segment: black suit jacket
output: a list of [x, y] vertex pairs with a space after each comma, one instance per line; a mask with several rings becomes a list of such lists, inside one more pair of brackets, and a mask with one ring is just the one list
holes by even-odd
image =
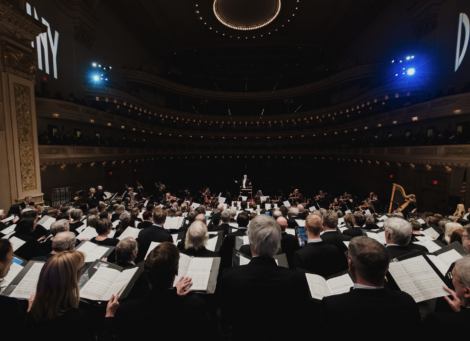
[[139, 229], [144, 229], [153, 225], [153, 223], [148, 221], [145, 221], [140, 223], [137, 225], [138, 230]]
[[16, 341], [21, 340], [21, 333], [22, 323], [26, 317], [28, 305], [28, 301], [24, 300], [19, 300], [15, 298], [11, 298], [6, 296], [0, 295], [0, 319], [2, 322], [2, 339]]
[[[418, 307], [413, 298], [408, 293], [381, 289], [376, 290], [360, 289], [353, 289], [347, 293], [325, 297], [321, 302], [324, 320], [323, 325], [324, 337], [330, 340], [377, 340], [378, 335], [380, 340], [418, 340], [417, 334], [420, 330], [420, 315]], [[390, 326], [397, 326], [397, 328], [390, 328]]]
[[343, 231], [343, 234], [351, 237], [352, 238], [360, 236], [363, 236], [363, 233], [361, 228], [359, 227], [353, 227], [353, 228]]
[[348, 264], [344, 253], [340, 252], [336, 246], [322, 242], [317, 242], [313, 243], [307, 243], [305, 246], [295, 253], [295, 266], [321, 276], [326, 277], [330, 276], [348, 269]]
[[461, 311], [457, 313], [453, 312], [440, 312], [428, 313], [426, 317], [423, 321], [423, 331], [427, 336], [422, 339], [435, 340], [464, 340], [468, 335], [468, 333], [462, 326], [466, 325], [470, 319], [470, 309], [461, 306]]
[[153, 289], [145, 298], [127, 301], [121, 304], [115, 315], [111, 332], [115, 334], [117, 341], [122, 341], [137, 340], [141, 341], [160, 340], [208, 340], [210, 329], [206, 305], [203, 300], [195, 294], [191, 293], [185, 296], [178, 296], [175, 289]]
[[303, 213], [299, 213], [297, 217], [297, 219], [306, 220], [307, 214], [306, 212], [301, 212]]
[[222, 259], [221, 260], [221, 269], [231, 267], [232, 261], [233, 248], [235, 247], [235, 240], [237, 236], [242, 236], [246, 235], [247, 228], [242, 228], [242, 229], [238, 229], [236, 232], [228, 234], [226, 238], [224, 240], [221, 247], [220, 254]]
[[[273, 258], [257, 257], [252, 259], [248, 265], [228, 269], [221, 277], [221, 305], [222, 319], [225, 324], [232, 326], [233, 340], [296, 340], [308, 334], [310, 314], [308, 309], [309, 291], [305, 275], [289, 269], [277, 266]], [[279, 316], [283, 317], [281, 322], [275, 322]]]
[[221, 225], [217, 226], [213, 226], [211, 230], [209, 231], [223, 231], [224, 237], [228, 235], [229, 234], [231, 230], [231, 226], [227, 223], [222, 223]]
[[300, 246], [298, 240], [295, 236], [291, 235], [286, 232], [282, 232], [281, 243], [281, 247], [282, 251], [286, 254], [286, 256], [289, 266], [289, 268], [294, 269], [295, 269], [295, 265], [294, 256], [296, 252], [300, 249]]
[[[245, 183], [245, 187], [247, 187], [251, 186], [250, 184], [251, 182], [252, 181], [247, 178]], [[242, 186], [243, 186], [243, 180], [245, 179], [243, 179], [239, 181], [238, 180], [237, 185]]]
[[[22, 204], [19, 204], [23, 210], [24, 208], [25, 210], [26, 206], [25, 202], [20, 203]], [[34, 202], [30, 202], [29, 205], [29, 206], [33, 206], [34, 204]]]
[[100, 190], [96, 190], [95, 194], [95, 198], [99, 201], [103, 201], [104, 203], [105, 199], [106, 195], [105, 196], [104, 191]]
[[95, 198], [97, 197], [88, 197], [87, 200], [87, 202], [89, 209], [94, 208], [95, 208], [99, 205], [99, 201]]
[[290, 217], [290, 215], [287, 219], [288, 224], [288, 228], [293, 228], [293, 229], [298, 226], [299, 226], [297, 222], [296, 223], [295, 219], [300, 219], [296, 217]]
[[116, 222], [114, 221], [119, 220], [120, 216], [120, 214], [119, 214], [113, 213], [115, 214], [112, 214], [111, 218], [111, 222]]
[[350, 241], [352, 238], [337, 231], [333, 231], [331, 232], [326, 232], [321, 235], [321, 239], [324, 241], [322, 242], [333, 245], [337, 247], [339, 251], [343, 252], [347, 251], [346, 245], [342, 242], [346, 241]]
[[150, 246], [151, 242], [163, 242], [167, 241], [169, 242], [173, 242], [173, 240], [170, 233], [162, 227], [155, 225], [146, 228], [142, 230], [139, 234], [137, 241], [139, 244], [139, 248], [137, 257], [135, 263], [142, 261], [145, 257]]
[[419, 250], [411, 248], [408, 246], [403, 246], [387, 245], [386, 248], [390, 255], [391, 259], [397, 258], [417, 251]]
[[209, 257], [219, 257], [219, 253], [208, 250], [204, 247], [196, 251], [194, 248], [185, 249], [182, 251], [181, 252], [189, 256], [196, 257], [208, 258]]

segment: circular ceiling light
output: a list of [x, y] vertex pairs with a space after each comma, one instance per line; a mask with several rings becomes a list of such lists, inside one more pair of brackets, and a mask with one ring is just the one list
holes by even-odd
[[240, 30], [255, 30], [268, 25], [278, 16], [281, 8], [281, 0], [259, 0], [255, 1], [251, 0], [214, 0], [213, 8], [215, 16], [222, 24], [233, 29]]

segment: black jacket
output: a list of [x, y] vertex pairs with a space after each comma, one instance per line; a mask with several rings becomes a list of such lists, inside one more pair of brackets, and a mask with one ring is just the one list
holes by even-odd
[[470, 309], [461, 306], [461, 311], [457, 313], [453, 312], [440, 312], [428, 313], [426, 317], [423, 321], [423, 331], [426, 336], [422, 340], [459, 340], [459, 341], [464, 339], [468, 336], [468, 332], [462, 326], [467, 324], [470, 319]]
[[236, 231], [236, 232], [228, 234], [226, 238], [224, 240], [221, 247], [220, 254], [222, 259], [221, 260], [221, 269], [231, 267], [232, 261], [233, 248], [235, 247], [235, 241], [237, 236], [242, 236], [246, 235], [247, 228], [241, 228]]
[[350, 241], [352, 238], [337, 231], [333, 231], [331, 232], [324, 232], [321, 236], [321, 238], [325, 243], [333, 245], [337, 247], [339, 251], [343, 252], [347, 251], [347, 248], [343, 241]]
[[351, 237], [352, 238], [360, 236], [363, 236], [363, 232], [361, 228], [359, 227], [353, 227], [353, 228], [343, 231], [343, 234]]
[[195, 294], [191, 293], [185, 296], [178, 296], [175, 289], [158, 290], [154, 289], [143, 299], [130, 300], [121, 304], [115, 315], [113, 323], [113, 330], [117, 341], [124, 341], [135, 340], [144, 341], [157, 340], [207, 340], [209, 335], [209, 321], [207, 315], [207, 309], [204, 301]]
[[185, 254], [191, 257], [200, 257], [204, 258], [209, 257], [219, 257], [219, 253], [208, 250], [204, 247], [196, 251], [194, 248], [184, 249], [181, 253]]
[[[296, 340], [308, 333], [310, 314], [308, 307], [309, 291], [305, 275], [289, 269], [277, 266], [273, 258], [257, 257], [252, 259], [248, 265], [228, 269], [221, 277], [221, 311], [224, 324], [232, 326], [233, 340]], [[283, 316], [282, 322], [275, 322], [278, 316]]]
[[99, 201], [95, 198], [97, 197], [88, 197], [87, 200], [87, 202], [89, 209], [95, 208], [99, 205]]
[[[323, 314], [323, 336], [329, 340], [376, 340], [379, 334], [381, 340], [417, 340], [417, 334], [420, 330], [420, 315], [418, 307], [413, 298], [408, 293], [381, 289], [376, 290], [362, 289], [352, 289], [347, 293], [325, 297], [321, 302]], [[398, 328], [389, 328], [393, 325]]]
[[289, 268], [294, 269], [295, 269], [295, 265], [294, 256], [296, 252], [300, 249], [300, 246], [298, 240], [295, 236], [291, 235], [286, 232], [282, 232], [281, 243], [281, 248], [286, 255], [287, 260], [289, 265]]
[[221, 225], [217, 226], [213, 226], [211, 230], [209, 231], [223, 231], [224, 237], [228, 235], [230, 232], [232, 227], [227, 223], [222, 223]]
[[344, 253], [340, 252], [336, 246], [322, 242], [316, 242], [314, 243], [307, 243], [305, 246], [295, 253], [295, 266], [323, 277], [328, 277], [348, 269], [348, 264]]
[[140, 231], [137, 241], [139, 244], [139, 248], [137, 258], [135, 262], [138, 263], [144, 259], [150, 246], [151, 242], [163, 242], [167, 241], [169, 242], [173, 242], [173, 240], [170, 233], [162, 227], [155, 225], [146, 228]]
[[144, 221], [140, 223], [137, 226], [138, 229], [144, 229], [153, 225], [153, 223], [149, 221]]
[[300, 219], [296, 217], [288, 217], [287, 220], [288, 224], [288, 228], [290, 228], [294, 229], [295, 227], [299, 226], [297, 222], [296, 223], [295, 219]]
[[95, 194], [95, 198], [99, 201], [100, 201], [104, 202], [105, 200], [106, 194], [105, 196], [104, 191], [100, 190], [96, 190]]
[[21, 340], [21, 332], [22, 324], [27, 314], [28, 302], [27, 300], [19, 300], [15, 298], [11, 298], [6, 296], [0, 295], [0, 319], [2, 327], [2, 339], [6, 340], [10, 340], [14, 341]]
[[387, 245], [386, 248], [389, 253], [392, 260], [395, 258], [396, 258], [418, 251], [417, 249], [410, 248], [409, 246]]

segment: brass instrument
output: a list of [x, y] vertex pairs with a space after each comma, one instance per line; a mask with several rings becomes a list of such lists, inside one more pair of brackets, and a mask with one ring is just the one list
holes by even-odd
[[411, 201], [415, 201], [416, 197], [414, 194], [407, 195], [405, 192], [403, 187], [397, 184], [393, 184], [392, 194], [390, 202], [389, 211], [388, 213], [390, 214], [395, 210], [402, 211], [408, 206]]

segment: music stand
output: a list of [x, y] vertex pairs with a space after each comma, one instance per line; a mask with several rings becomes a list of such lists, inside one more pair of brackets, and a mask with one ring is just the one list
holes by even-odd
[[252, 199], [252, 186], [248, 186], [244, 188], [242, 187], [244, 186], [240, 186], [240, 196], [247, 196], [248, 193], [250, 197], [250, 199]]

